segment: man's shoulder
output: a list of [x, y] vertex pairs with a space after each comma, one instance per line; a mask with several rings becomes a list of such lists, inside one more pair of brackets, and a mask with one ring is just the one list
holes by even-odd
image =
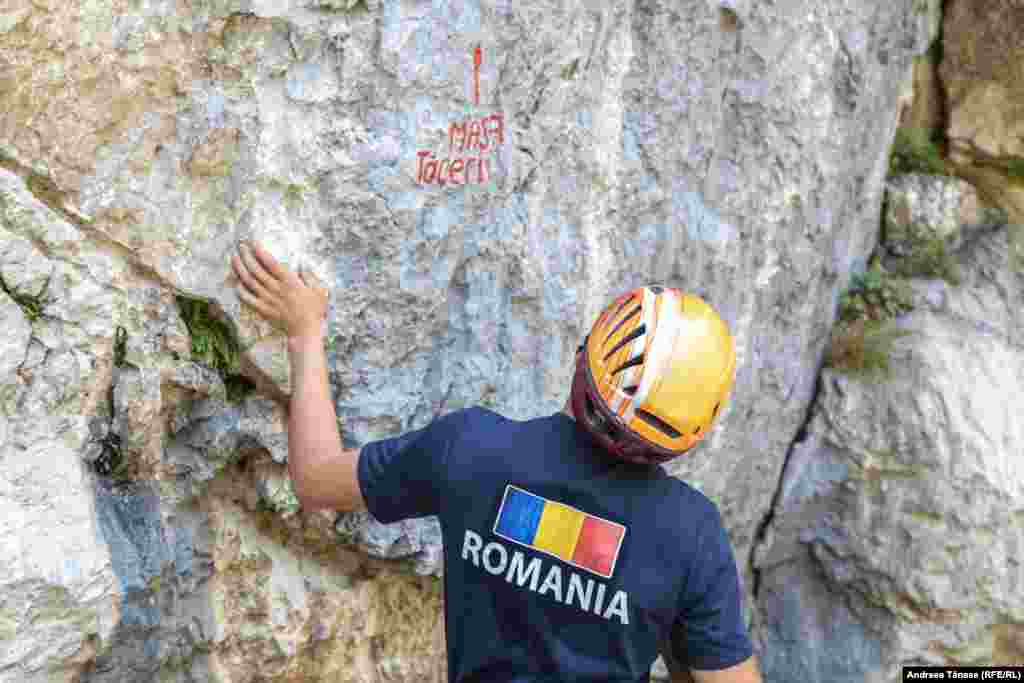
[[500, 414], [480, 405], [475, 405], [456, 409], [439, 416], [437, 419], [465, 428], [476, 425], [491, 424], [498, 424], [509, 420]]
[[463, 409], [462, 412], [466, 414], [467, 419], [474, 420], [484, 420], [492, 422], [500, 422], [509, 420], [505, 416], [481, 405], [474, 405]]
[[670, 494], [674, 501], [687, 511], [689, 518], [704, 522], [716, 522], [720, 520], [720, 513], [716, 504], [705, 494], [699, 489], [689, 483], [675, 477], [669, 477], [669, 488]]
[[447, 439], [458, 440], [470, 433], [475, 432], [493, 430], [509, 420], [498, 413], [481, 406], [475, 405], [456, 409], [436, 416], [428, 426], [432, 433]]

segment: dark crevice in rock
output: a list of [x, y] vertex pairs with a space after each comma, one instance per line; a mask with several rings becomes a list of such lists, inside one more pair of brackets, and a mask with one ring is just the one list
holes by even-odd
[[524, 193], [530, 191], [533, 187], [537, 177], [537, 166], [535, 166], [520, 180], [514, 188], [513, 191], [519, 193]]
[[[108, 487], [115, 490], [131, 481], [125, 475], [128, 468], [124, 460], [121, 445], [121, 437], [115, 423], [117, 416], [115, 394], [123, 359], [123, 353], [119, 359], [118, 349], [115, 348], [115, 363], [112, 369], [110, 384], [107, 391], [107, 413], [105, 420], [101, 417], [89, 424], [93, 437], [92, 442], [86, 449], [98, 449], [100, 454], [91, 461], [92, 468], [96, 474], [104, 479]], [[125, 328], [118, 326], [115, 336], [115, 347], [121, 342], [119, 333]]]
[[754, 602], [755, 609], [761, 586], [761, 570], [757, 568], [755, 560], [759, 550], [765, 540], [774, 519], [775, 511], [780, 501], [783, 487], [794, 450], [803, 441], [807, 438], [809, 427], [812, 420], [821, 386], [821, 372], [823, 368], [823, 353], [819, 355], [814, 389], [808, 402], [804, 418], [787, 450], [783, 465], [768, 509], [758, 526], [751, 546], [748, 564], [753, 581], [751, 592]]
[[950, 107], [948, 99], [948, 92], [943, 81], [941, 69], [942, 62], [944, 31], [944, 19], [949, 0], [940, 0], [940, 11], [939, 28], [935, 39], [930, 49], [934, 62], [933, 66], [935, 81], [935, 87], [938, 93], [937, 102], [938, 100], [939, 118], [936, 135], [941, 144], [941, 148], [945, 157], [949, 156], [949, 143], [946, 134], [949, 128]]

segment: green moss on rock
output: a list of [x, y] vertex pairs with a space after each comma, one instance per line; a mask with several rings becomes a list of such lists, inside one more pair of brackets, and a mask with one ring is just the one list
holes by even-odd
[[911, 251], [908, 255], [897, 260], [892, 264], [892, 269], [896, 274], [907, 277], [940, 277], [955, 286], [961, 283], [962, 277], [958, 264], [948, 250], [945, 241], [939, 237], [917, 240], [911, 247]]
[[211, 312], [209, 302], [178, 295], [177, 300], [182, 317], [190, 333], [192, 359], [213, 368], [224, 380], [228, 402], [238, 402], [253, 391], [255, 385], [240, 373], [239, 360], [241, 346], [232, 328], [225, 322], [215, 317]]
[[0, 277], [0, 287], [22, 310], [27, 320], [32, 324], [42, 316], [44, 308], [53, 301], [45, 298], [45, 292], [37, 296], [33, 296], [15, 291], [6, 284], [2, 277]]
[[826, 366], [853, 374], [872, 375], [888, 377], [890, 372], [889, 356], [895, 340], [908, 334], [908, 331], [892, 327], [889, 322], [865, 320], [857, 320], [849, 323], [840, 323], [833, 332], [832, 340], [826, 358]]
[[921, 173], [933, 175], [951, 175], [931, 131], [920, 129], [898, 129], [896, 134], [891, 152], [889, 170], [890, 175], [895, 175], [907, 173]]
[[883, 270], [875, 262], [868, 271], [854, 276], [849, 288], [840, 298], [839, 316], [841, 321], [848, 322], [864, 319], [875, 321], [887, 320], [912, 309], [910, 285], [905, 279], [894, 276]]

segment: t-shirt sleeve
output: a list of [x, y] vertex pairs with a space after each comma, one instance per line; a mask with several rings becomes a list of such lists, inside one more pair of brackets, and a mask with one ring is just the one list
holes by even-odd
[[743, 618], [743, 595], [738, 571], [730, 541], [717, 508], [711, 504], [711, 509], [700, 529], [696, 544], [696, 553], [680, 598], [680, 609], [671, 634], [671, 654], [676, 661], [689, 669], [704, 670], [719, 670], [739, 664], [753, 655], [753, 649]]
[[407, 519], [440, 514], [440, 508], [447, 482], [447, 465], [450, 449], [454, 445], [467, 411], [460, 410], [435, 419], [426, 426], [397, 437], [366, 443], [360, 450], [357, 472], [360, 488], [369, 511], [378, 521], [387, 524]]

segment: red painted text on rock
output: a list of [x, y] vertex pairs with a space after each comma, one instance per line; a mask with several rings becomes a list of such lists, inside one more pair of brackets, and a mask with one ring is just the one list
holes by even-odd
[[436, 183], [443, 186], [449, 183], [456, 184], [481, 184], [489, 181], [489, 160], [485, 155], [504, 142], [503, 114], [497, 113], [486, 117], [450, 124], [448, 136], [449, 142], [449, 156], [444, 158], [437, 158], [432, 150], [421, 150], [417, 152], [417, 183], [424, 184]]

